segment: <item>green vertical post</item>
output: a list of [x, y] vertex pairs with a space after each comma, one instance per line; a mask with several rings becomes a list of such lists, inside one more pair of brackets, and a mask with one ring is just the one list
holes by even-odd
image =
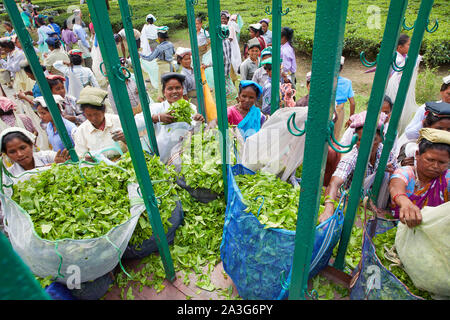
[[63, 121], [58, 107], [54, 99], [49, 85], [42, 69], [40, 63], [33, 46], [32, 40], [25, 26], [18, 10], [17, 5], [14, 0], [6, 0], [3, 2], [7, 11], [23, 49], [25, 55], [29, 63], [50, 112], [56, 128], [65, 147], [69, 151], [72, 161], [78, 161], [78, 157], [75, 150]]
[[280, 88], [280, 68], [281, 64], [280, 60], [281, 42], [281, 24], [282, 4], [282, 0], [272, 0], [272, 32], [273, 36], [272, 41], [272, 68], [271, 91], [271, 114], [272, 114], [279, 109], [280, 100], [280, 96], [279, 92]]
[[349, 194], [349, 200], [344, 221], [342, 234], [339, 243], [338, 253], [333, 266], [338, 269], [343, 270], [345, 266], [345, 255], [353, 226], [357, 208], [359, 204], [361, 193], [361, 189], [365, 174], [377, 127], [379, 115], [390, 71], [394, 53], [396, 50], [398, 38], [401, 30], [403, 17], [408, 3], [408, 0], [400, 0], [396, 1], [391, 1], [387, 18], [379, 55], [377, 61], [377, 66], [367, 110], [367, 115], [363, 129], [358, 155], [357, 161], [353, 176]]
[[201, 66], [197, 39], [197, 35], [195, 23], [195, 18], [194, 5], [197, 4], [198, 0], [186, 0], [187, 17], [188, 21], [189, 33], [192, 54], [194, 74], [195, 79], [196, 87], [197, 98], [199, 111], [203, 116], [206, 119], [205, 105], [203, 91], [203, 85], [201, 75], [200, 66]]
[[124, 80], [123, 69], [120, 65], [119, 58], [115, 43], [106, 5], [104, 1], [88, 0], [87, 2], [92, 21], [94, 26], [106, 69], [109, 76], [108, 79], [110, 83], [114, 99], [117, 103], [118, 112], [136, 175], [147, 212], [149, 220], [153, 230], [158, 248], [165, 270], [167, 279], [173, 281], [175, 277], [173, 262], [171, 257], [167, 240], [162, 223], [151, 180], [140, 141], [128, 94]]
[[0, 231], [0, 285], [0, 300], [52, 300], [49, 296], [41, 287], [28, 267], [24, 263], [13, 249], [7, 238]]
[[227, 108], [225, 84], [225, 78], [223, 58], [223, 48], [222, 39], [223, 35], [221, 31], [220, 8], [220, 1], [216, 0], [207, 0], [210, 31], [211, 44], [213, 68], [214, 72], [215, 95], [219, 129], [221, 134], [220, 146], [222, 157], [222, 173], [225, 193], [225, 197], [227, 197], [227, 164], [230, 163], [228, 131]]
[[320, 198], [320, 192], [323, 181], [323, 172], [328, 150], [327, 141], [329, 137], [328, 127], [334, 107], [335, 93], [342, 49], [348, 0], [317, 1], [311, 81], [310, 100], [306, 129], [304, 167], [309, 169], [303, 172], [302, 180], [309, 183], [302, 183], [299, 203], [292, 271], [292, 275], [289, 292], [289, 299], [305, 299], [305, 292], [307, 288], [307, 284], [315, 234], [315, 228]]
[[384, 176], [384, 168], [385, 168], [393, 145], [397, 134], [397, 128], [403, 109], [410, 83], [415, 67], [420, 48], [426, 28], [428, 24], [428, 20], [434, 0], [423, 0], [421, 3], [415, 25], [406, 63], [402, 75], [389, 123], [389, 126], [383, 144], [383, 149], [375, 179], [372, 187], [373, 193], [372, 192], [375, 203], [378, 198], [379, 192]]
[[149, 100], [143, 76], [139, 57], [132, 24], [130, 8], [127, 0], [118, 0], [121, 14], [129, 51], [132, 62], [134, 72], [143, 113], [148, 137], [152, 150], [155, 155], [159, 156], [159, 152], [156, 138], [154, 130], [151, 112], [149, 106]]

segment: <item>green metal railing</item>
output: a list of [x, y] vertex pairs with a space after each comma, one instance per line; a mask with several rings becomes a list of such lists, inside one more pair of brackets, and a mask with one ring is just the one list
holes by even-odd
[[[342, 271], [345, 264], [345, 256], [355, 218], [356, 212], [360, 202], [362, 184], [365, 177], [365, 174], [377, 127], [381, 106], [383, 102], [386, 87], [391, 69], [394, 54], [396, 51], [398, 38], [402, 27], [402, 23], [408, 0], [397, 0], [390, 3], [385, 29], [379, 55], [377, 59], [377, 67], [374, 78], [370, 97], [367, 110], [367, 115], [363, 129], [356, 166], [354, 172], [349, 194], [349, 199], [344, 222], [342, 234], [339, 243], [338, 252], [333, 266]], [[378, 165], [378, 171], [384, 172], [384, 167]]]
[[206, 120], [206, 114], [204, 98], [203, 90], [203, 86], [200, 69], [201, 63], [199, 55], [199, 51], [197, 39], [197, 34], [195, 20], [195, 13], [194, 6], [198, 4], [198, 0], [186, 0], [186, 5], [189, 33], [193, 63], [194, 74], [195, 78], [198, 107], [199, 111], [203, 116]]
[[[98, 41], [104, 62], [114, 99], [117, 103], [117, 108], [121, 123], [123, 129], [142, 196], [148, 215], [149, 221], [155, 234], [155, 238], [158, 248], [165, 270], [167, 279], [171, 281], [175, 280], [175, 272], [167, 240], [162, 223], [151, 180], [140, 141], [128, 94], [121, 69], [118, 53], [113, 37], [113, 33], [105, 1], [100, 1], [88, 0], [87, 3]], [[135, 40], [133, 35], [127, 35], [127, 39]]]
[[[415, 68], [417, 59], [424, 34], [428, 27], [429, 16], [431, 11], [434, 0], [423, 0], [420, 6], [417, 18], [414, 24], [414, 29], [408, 54], [408, 57], [402, 70], [402, 75], [390, 118], [389, 125], [383, 145], [383, 149], [379, 163], [379, 168], [385, 168], [397, 134], [397, 128], [402, 114], [403, 108], [409, 88], [411, 79]], [[376, 203], [384, 176], [384, 171], [378, 170], [372, 187], [373, 193], [373, 199]]]
[[[330, 0], [325, 2], [319, 0], [317, 4], [312, 65], [312, 73], [306, 132], [302, 179], [297, 222], [291, 282], [289, 292], [289, 299], [304, 299], [307, 291], [307, 284], [315, 234], [315, 229], [323, 179], [324, 168], [328, 150], [328, 141], [330, 133], [328, 128], [335, 105], [335, 93], [342, 49], [346, 17], [347, 13], [348, 0]], [[314, 134], [308, 134], [309, 128], [315, 128]]]
[[218, 126], [221, 134], [220, 147], [222, 158], [222, 175], [224, 184], [225, 198], [227, 199], [228, 190], [227, 189], [227, 166], [230, 162], [228, 128], [227, 108], [225, 84], [225, 74], [223, 66], [223, 43], [222, 43], [224, 35], [221, 27], [220, 12], [220, 1], [214, 0], [208, 0], [208, 13], [210, 30], [209, 30], [211, 42], [212, 57], [214, 76], [215, 95], [218, 121]]
[[60, 114], [59, 108], [57, 106], [47, 80], [45, 76], [37, 55], [33, 47], [33, 42], [24, 24], [15, 1], [11, 0], [6, 0], [3, 2], [7, 11], [23, 49], [25, 55], [29, 63], [45, 101], [48, 107], [57, 130], [65, 148], [69, 151], [70, 156], [73, 161], [78, 161], [78, 157], [75, 151], [66, 128]]
[[151, 112], [149, 106], [149, 99], [146, 88], [137, 47], [134, 35], [133, 27], [131, 19], [132, 14], [127, 0], [119, 0], [119, 6], [125, 31], [128, 48], [132, 62], [132, 64], [136, 81], [141, 105], [144, 117], [148, 137], [152, 152], [158, 156], [159, 156], [159, 152], [155, 135]]

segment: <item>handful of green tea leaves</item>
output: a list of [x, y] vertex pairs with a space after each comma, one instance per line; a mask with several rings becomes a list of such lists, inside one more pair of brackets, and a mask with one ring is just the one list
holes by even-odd
[[113, 228], [127, 221], [131, 216], [127, 189], [129, 174], [119, 168], [102, 163], [94, 166], [78, 168], [78, 165], [52, 165], [51, 169], [42, 172], [32, 177], [28, 180], [16, 183], [13, 187], [14, 191], [12, 198], [18, 204], [30, 215], [35, 230], [40, 237], [47, 240], [66, 239], [89, 239], [99, 237], [106, 234]]
[[194, 110], [190, 107], [190, 102], [183, 99], [180, 99], [169, 106], [168, 113], [172, 111], [171, 115], [175, 118], [175, 122], [185, 122], [189, 124], [192, 122], [192, 115], [194, 115]]

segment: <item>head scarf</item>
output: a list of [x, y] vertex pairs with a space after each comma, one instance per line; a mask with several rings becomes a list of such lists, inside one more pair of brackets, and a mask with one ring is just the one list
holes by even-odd
[[442, 130], [430, 128], [422, 128], [421, 130], [420, 128], [418, 142], [419, 143], [424, 139], [432, 143], [441, 143], [450, 145], [450, 132], [446, 131], [447, 130]]
[[13, 101], [5, 97], [0, 97], [0, 109], [4, 111], [5, 112], [12, 110], [13, 110], [16, 105]]
[[60, 75], [59, 75], [50, 74], [46, 76], [46, 79], [49, 80], [54, 80], [58, 79], [64, 82], [66, 80], [65, 77], [64, 77]]
[[263, 19], [262, 19], [258, 22], [260, 23], [265, 22], [268, 26], [270, 22], [270, 20], [266, 18], [265, 18]]
[[257, 83], [253, 81], [249, 80], [241, 80], [240, 82], [240, 86], [242, 89], [248, 86], [253, 85], [257, 88], [258, 92], [257, 93], [257, 99], [261, 95], [263, 91], [261, 86]]
[[450, 117], [450, 104], [445, 102], [426, 102], [425, 105], [425, 116], [427, 116], [431, 112], [433, 116], [441, 118], [446, 118]]
[[311, 79], [311, 71], [307, 73], [306, 76], [306, 80], [308, 83]]
[[[363, 127], [364, 123], [365, 123], [367, 111], [364, 111], [357, 114], [355, 114], [350, 117], [351, 123], [350, 127], [356, 129]], [[387, 117], [387, 115], [383, 112], [381, 112], [379, 119], [377, 128], [380, 129], [384, 123]]]
[[449, 84], [450, 82], [450, 75], [447, 76], [443, 78], [443, 83], [445, 84]]
[[[47, 109], [48, 107], [46, 102], [43, 96], [41, 96], [34, 98], [33, 101], [35, 104], [39, 103], [42, 107]], [[56, 104], [60, 104], [60, 103], [64, 102], [64, 98], [63, 98], [59, 95], [53, 95], [54, 101], [55, 99]]]
[[190, 48], [178, 47], [176, 51], [176, 55], [182, 57], [183, 57], [187, 54], [191, 54], [191, 50]]
[[69, 55], [78, 55], [82, 57], [82, 51], [78, 49], [73, 49], [69, 51]]
[[257, 24], [253, 24], [249, 25], [249, 28], [252, 28], [256, 30], [261, 30], [262, 26], [260, 23], [255, 23]]
[[151, 17], [155, 23], [156, 19], [152, 14], [148, 14], [146, 17], [146, 20], [150, 19]]
[[0, 149], [1, 147], [3, 142], [3, 138], [8, 134], [14, 132], [19, 132], [23, 134], [28, 138], [29, 138], [34, 145], [36, 138], [36, 136], [27, 130], [19, 127], [9, 127], [2, 131], [0, 135]]
[[229, 19], [230, 17], [230, 13], [226, 10], [222, 10], [224, 11], [221, 11], [220, 15], [223, 16], [221, 15], [225, 15], [225, 17]]

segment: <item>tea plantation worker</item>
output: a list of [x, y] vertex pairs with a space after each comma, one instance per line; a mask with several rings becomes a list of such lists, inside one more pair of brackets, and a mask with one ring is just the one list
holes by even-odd
[[[341, 132], [342, 126], [344, 122], [345, 112], [344, 107], [346, 102], [348, 101], [350, 106], [349, 114], [350, 118], [355, 112], [356, 105], [352, 85], [352, 81], [339, 75], [338, 77], [336, 91], [336, 98], [337, 107], [336, 105], [337, 120], [336, 125], [334, 131], [334, 135], [338, 140], [341, 136]], [[339, 72], [342, 71], [345, 60], [345, 58], [341, 55], [340, 68]], [[347, 128], [351, 123], [350, 119], [345, 123]]]
[[[127, 43], [126, 37], [126, 33], [124, 28], [123, 28], [116, 34], [114, 34], [114, 37], [116, 44], [120, 45], [120, 47], [122, 52], [122, 56], [126, 58], [129, 58], [130, 56]], [[141, 39], [141, 33], [137, 29], [133, 29], [135, 39], [137, 48], [139, 51]], [[126, 46], [127, 48], [124, 47]]]
[[296, 102], [296, 107], [304, 107], [308, 106], [309, 100], [310, 83], [311, 79], [311, 72], [308, 72], [306, 75], [306, 87], [308, 92], [309, 93], [297, 101]]
[[0, 121], [4, 126], [9, 127], [20, 127], [25, 129], [36, 136], [38, 132], [33, 124], [32, 119], [28, 115], [22, 114], [16, 114], [15, 111], [16, 104], [13, 101], [6, 97], [0, 97]]
[[254, 38], [249, 40], [247, 45], [248, 47], [248, 58], [243, 61], [239, 67], [239, 70], [238, 70], [242, 80], [252, 80], [255, 72], [258, 68], [260, 63], [260, 57], [261, 48], [258, 40]]
[[[54, 151], [61, 151], [65, 148], [58, 131], [54, 123], [54, 121], [46, 103], [42, 96], [35, 99], [35, 106], [37, 110], [38, 115], [44, 123], [47, 123], [46, 130], [48, 140]], [[72, 144], [75, 144], [72, 137], [77, 127], [74, 123], [62, 117], [63, 122], [71, 140]], [[55, 101], [59, 109], [64, 99], [58, 95], [53, 95]]]
[[[133, 110], [139, 108], [140, 108], [140, 101], [138, 93], [138, 89], [136, 83], [133, 79], [129, 78], [130, 79], [125, 79], [125, 82], [129, 98], [130, 103], [133, 109]], [[118, 114], [117, 108], [116, 105], [111, 88], [110, 84], [108, 84], [108, 89], [107, 87], [109, 101], [114, 114]], [[122, 66], [125, 66], [125, 58], [121, 57], [120, 62]], [[124, 69], [122, 71], [126, 76], [127, 71]]]
[[75, 34], [67, 25], [67, 21], [66, 19], [63, 23], [62, 29], [61, 32], [61, 40], [64, 42], [65, 46], [65, 50], [68, 52], [72, 50], [73, 43], [74, 44], [78, 42], [78, 39]]
[[[150, 61], [157, 59], [158, 67], [158, 78], [160, 79], [162, 74], [169, 72], [174, 72], [172, 64], [173, 56], [175, 52], [174, 46], [172, 42], [168, 41], [169, 36], [168, 35], [168, 27], [158, 27], [158, 39], [159, 45], [155, 49], [150, 55], [145, 55], [140, 52], [140, 56], [144, 59]], [[162, 94], [162, 92], [159, 93]]]
[[3, 26], [5, 29], [6, 30], [4, 34], [5, 37], [10, 37], [16, 34], [14, 28], [10, 22], [6, 21], [4, 21], [3, 24]]
[[251, 80], [259, 84], [260, 86], [264, 86], [265, 83], [269, 76], [268, 75], [262, 63], [265, 60], [272, 57], [272, 47], [268, 47], [261, 51], [260, 59], [261, 58], [260, 64], [258, 69], [255, 71]]
[[[28, 60], [25, 59], [20, 62], [21, 70], [25, 75], [27, 78], [27, 80], [31, 80], [35, 83], [32, 85], [31, 90], [26, 91], [21, 89], [30, 86], [28, 85], [29, 81], [27, 82], [23, 80], [22, 79], [23, 83], [17, 94], [17, 98], [27, 102], [31, 105], [35, 104], [34, 103], [28, 96], [32, 96], [35, 98], [41, 96], [42, 96], [38, 83], [35, 80], [35, 78], [30, 65], [29, 66]], [[43, 66], [41, 66], [44, 72], [45, 75], [47, 69]], [[18, 78], [16, 78], [17, 82]]]
[[[413, 118], [405, 129], [405, 133], [406, 137], [410, 140], [416, 140], [419, 135], [419, 131], [422, 127], [425, 117], [426, 109], [425, 111], [426, 105], [424, 104], [418, 108]], [[440, 89], [440, 94], [441, 100], [436, 102], [444, 102], [450, 105], [450, 75], [443, 78], [443, 82]]]
[[261, 109], [264, 115], [270, 115], [271, 111], [271, 90], [272, 62], [272, 57], [271, 57], [267, 59], [266, 59], [261, 62], [262, 67], [264, 68], [266, 72], [268, 77], [263, 87], [262, 88], [262, 99], [261, 97], [262, 104]]
[[295, 74], [297, 70], [297, 66], [296, 61], [295, 52], [292, 45], [294, 30], [288, 27], [283, 27], [281, 31], [281, 47], [280, 56], [282, 60], [282, 71], [281, 78], [287, 77], [289, 79], [293, 89], [295, 89], [296, 83], [296, 78]]
[[[325, 210], [319, 217], [319, 221], [322, 222], [331, 217], [334, 211], [334, 207], [333, 200], [338, 200], [338, 192], [340, 187], [343, 186], [345, 190], [350, 187], [356, 165], [360, 143], [367, 112], [365, 111], [354, 115], [352, 119], [351, 127], [355, 129], [355, 133], [358, 134], [358, 140], [352, 150], [341, 158], [335, 171], [325, 192], [326, 199], [325, 202]], [[381, 155], [383, 147], [381, 140], [381, 127], [384, 123], [387, 116], [383, 113], [380, 113], [377, 131], [373, 143], [365, 176], [366, 178], [376, 173]], [[396, 167], [396, 163], [394, 160], [393, 154], [391, 152], [386, 169], [387, 172], [392, 173]], [[364, 189], [367, 190], [370, 188], [366, 179]]]
[[192, 54], [191, 49], [187, 48], [181, 48], [177, 55], [177, 59], [180, 65], [181, 65], [181, 69], [180, 73], [184, 75], [185, 79], [183, 83], [183, 96], [185, 100], [190, 100], [194, 105], [198, 105], [196, 87], [195, 77], [191, 62], [192, 62]]
[[16, 176], [26, 171], [41, 167], [47, 166], [53, 163], [62, 163], [70, 159], [69, 153], [66, 149], [60, 150], [57, 152], [50, 150], [35, 152], [33, 151], [35, 143], [36, 136], [24, 129], [19, 127], [11, 127], [2, 131], [0, 135], [0, 140], [1, 150], [13, 163], [13, 165], [7, 169], [11, 175]]
[[413, 227], [421, 223], [422, 219], [420, 210], [425, 206], [435, 207], [449, 201], [450, 183], [450, 172], [448, 169], [450, 162], [450, 132], [431, 128], [422, 128], [418, 139], [419, 149], [416, 153], [416, 165], [401, 167], [395, 171], [390, 180], [389, 189], [392, 200], [394, 217], [399, 218], [402, 223], [407, 224], [408, 227]]
[[6, 59], [0, 59], [0, 64], [2, 68], [6, 70], [10, 73], [11, 81], [13, 85], [16, 90], [21, 89], [17, 86], [19, 81], [16, 80], [16, 74], [21, 72], [20, 62], [25, 58], [24, 52], [21, 49], [17, 48], [14, 42], [12, 37], [0, 38], [0, 50], [3, 56], [4, 55]]
[[54, 31], [46, 25], [45, 24], [45, 20], [41, 17], [37, 17], [36, 21], [38, 28], [38, 37], [39, 37], [37, 42], [39, 51], [42, 55], [46, 53], [49, 51], [47, 43], [44, 41], [48, 38], [49, 34], [53, 33]]
[[[75, 150], [80, 158], [84, 156], [86, 152], [94, 153], [106, 148], [117, 146], [116, 142], [121, 142], [119, 145], [123, 152], [126, 152], [126, 141], [123, 133], [119, 116], [115, 114], [106, 113], [105, 101], [107, 97], [107, 92], [99, 88], [88, 86], [81, 91], [80, 96], [77, 102], [81, 107], [87, 120], [80, 125], [74, 134]], [[109, 159], [117, 156], [119, 152], [104, 153]], [[85, 157], [89, 160], [89, 155]]]
[[[263, 33], [261, 24], [259, 23], [255, 23], [257, 24], [251, 24], [248, 29], [249, 31], [250, 39], [256, 38], [259, 41], [261, 50], [263, 50], [268, 46], [266, 42], [262, 36]], [[247, 44], [245, 45], [244, 46], [244, 58], [245, 60], [248, 56], [248, 48]]]
[[92, 60], [90, 50], [91, 52], [91, 47], [88, 41], [88, 36], [86, 32], [82, 26], [81, 25], [81, 20], [74, 17], [72, 21], [73, 25], [73, 31], [77, 37], [78, 39], [78, 45], [82, 54], [82, 57], [84, 61], [86, 67], [91, 69], [92, 67]]
[[60, 36], [61, 34], [61, 30], [60, 26], [56, 23], [54, 22], [54, 18], [52, 17], [48, 17], [48, 23], [49, 21], [48, 27], [50, 28]]
[[61, 60], [57, 61], [53, 65], [53, 67], [60, 71], [64, 76], [68, 78], [69, 82], [68, 89], [68, 93], [76, 98], [78, 98], [82, 89], [89, 85], [95, 87], [99, 87], [97, 80], [91, 69], [82, 66], [83, 57], [82, 51], [75, 49], [69, 52], [69, 56], [70, 62], [65, 62]]
[[46, 76], [47, 80], [53, 95], [58, 95], [62, 97], [63, 101], [61, 102], [62, 112], [62, 116], [66, 119], [76, 124], [77, 126], [84, 122], [86, 119], [80, 107], [76, 102], [76, 98], [70, 95], [66, 94], [66, 92], [64, 84], [65, 78], [61, 76], [57, 75], [50, 75]]
[[[450, 132], [450, 103], [440, 102], [427, 102], [425, 109], [425, 118], [422, 122], [422, 128], [430, 128], [448, 131]], [[402, 166], [410, 166], [414, 165], [414, 161], [416, 152], [418, 148], [417, 140], [413, 140], [401, 146], [397, 161], [399, 161]], [[421, 127], [418, 131], [420, 132]]]
[[50, 52], [44, 59], [43, 63], [47, 70], [52, 74], [59, 75], [64, 75], [60, 71], [53, 67], [53, 64], [57, 61], [70, 62], [69, 56], [66, 52], [62, 47], [60, 40], [52, 37], [50, 37], [45, 40], [49, 48]]
[[146, 23], [143, 27], [141, 31], [141, 36], [142, 54], [144, 55], [148, 55], [152, 53], [156, 48], [158, 45], [158, 27], [153, 23], [157, 20], [156, 19], [152, 14], [148, 14], [146, 17]]
[[241, 80], [239, 87], [238, 104], [227, 108], [227, 113], [228, 123], [231, 125], [236, 125], [241, 131], [244, 138], [245, 139], [250, 136], [259, 131], [261, 127], [266, 119], [266, 116], [262, 114], [261, 110], [255, 106], [256, 101], [262, 93], [262, 89], [260, 85], [252, 81], [246, 80]]
[[207, 52], [210, 47], [211, 42], [209, 38], [209, 34], [203, 27], [203, 20], [201, 17], [197, 17], [195, 21], [196, 25], [197, 38], [199, 53], [200, 61], [202, 61], [202, 59], [203, 55]]
[[230, 19], [231, 15], [227, 10], [223, 10], [220, 14], [221, 14], [221, 24], [228, 26], [228, 35], [227, 37], [229, 41], [231, 49], [231, 56], [230, 77], [233, 84], [238, 80], [237, 73], [242, 61], [240, 48], [239, 45], [239, 41], [236, 28], [237, 24], [232, 22], [230, 24]]
[[[203, 116], [197, 112], [197, 107], [190, 102], [190, 106], [193, 111], [192, 121], [190, 123], [182, 122], [176, 122], [175, 117], [171, 114], [174, 112], [168, 112], [170, 105], [183, 98], [183, 84], [186, 78], [183, 74], [172, 72], [161, 75], [161, 79], [164, 101], [159, 103], [152, 103], [150, 107], [154, 129], [161, 161], [165, 164], [170, 156], [172, 148], [180, 141], [180, 138], [185, 136], [193, 127], [197, 122], [204, 122], [205, 120]], [[145, 130], [145, 122], [143, 113], [139, 113], [135, 117], [136, 124], [139, 131]]]
[[270, 20], [266, 18], [259, 21], [260, 25], [261, 23], [263, 33], [262, 37], [263, 37], [268, 47], [272, 45], [272, 31], [268, 29], [270, 21]]

